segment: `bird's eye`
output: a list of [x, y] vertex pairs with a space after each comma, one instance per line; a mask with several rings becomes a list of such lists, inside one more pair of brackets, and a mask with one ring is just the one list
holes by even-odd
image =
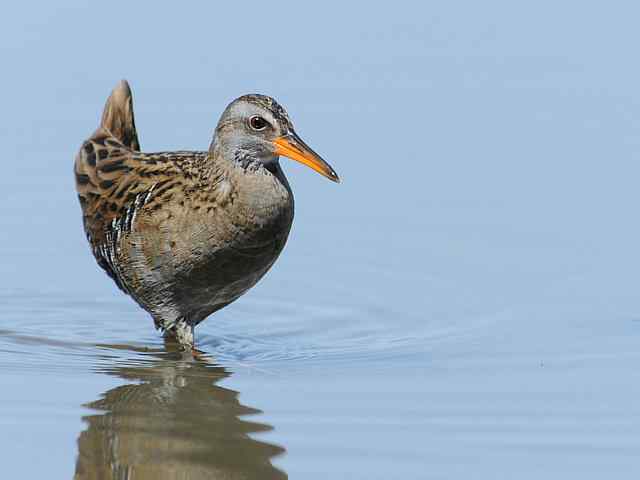
[[249, 123], [250, 127], [254, 130], [259, 131], [264, 130], [268, 125], [268, 123], [263, 117], [255, 115], [251, 117], [250, 116]]

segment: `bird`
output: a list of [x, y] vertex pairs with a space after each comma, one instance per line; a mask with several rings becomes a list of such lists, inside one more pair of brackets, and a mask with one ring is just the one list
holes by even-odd
[[127, 80], [121, 80], [106, 101], [99, 127], [81, 145], [74, 162], [75, 185], [81, 207], [84, 230], [95, 260], [119, 288], [150, 314], [157, 329], [184, 348], [194, 349], [194, 328], [213, 313], [235, 301], [256, 284], [274, 264], [286, 243], [294, 218], [294, 196], [279, 162], [281, 156], [300, 162], [338, 184], [340, 180], [334, 169], [298, 136], [285, 109], [272, 97], [260, 94], [246, 94], [232, 101], [223, 112], [215, 128], [208, 151], [141, 152], [133, 111], [133, 95]]

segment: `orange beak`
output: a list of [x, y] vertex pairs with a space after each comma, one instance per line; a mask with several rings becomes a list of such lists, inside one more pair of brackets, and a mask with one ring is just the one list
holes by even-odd
[[297, 136], [293, 131], [288, 134], [277, 138], [273, 142], [277, 154], [297, 161], [307, 166], [331, 180], [337, 183], [340, 182], [339, 177], [330, 165], [326, 162]]

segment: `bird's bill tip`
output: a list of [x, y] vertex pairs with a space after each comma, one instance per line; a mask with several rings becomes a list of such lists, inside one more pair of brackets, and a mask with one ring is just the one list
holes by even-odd
[[299, 162], [309, 167], [329, 179], [340, 184], [340, 180], [334, 169], [309, 147], [294, 133], [291, 133], [277, 138], [273, 141], [276, 153]]

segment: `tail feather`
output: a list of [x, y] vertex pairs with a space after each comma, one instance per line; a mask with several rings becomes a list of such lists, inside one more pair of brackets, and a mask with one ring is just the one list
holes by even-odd
[[101, 121], [101, 127], [109, 131], [110, 134], [116, 138], [126, 146], [136, 151], [140, 151], [140, 146], [135, 126], [133, 108], [133, 98], [131, 90], [126, 80], [121, 80], [113, 90], [105, 105]]

